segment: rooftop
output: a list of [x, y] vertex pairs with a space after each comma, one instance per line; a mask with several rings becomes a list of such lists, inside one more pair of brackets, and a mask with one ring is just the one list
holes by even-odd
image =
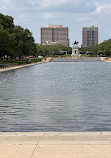
[[45, 27], [50, 28], [59, 28], [64, 26], [61, 25], [48, 25]]

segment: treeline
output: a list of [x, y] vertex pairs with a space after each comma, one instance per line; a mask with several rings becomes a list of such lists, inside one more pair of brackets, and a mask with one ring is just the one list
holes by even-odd
[[21, 58], [22, 56], [29, 55], [35, 55], [37, 52], [36, 45], [33, 37], [31, 32], [27, 29], [25, 29], [19, 26], [15, 26], [13, 17], [9, 16], [7, 16], [0, 14], [0, 57], [6, 56], [10, 56], [12, 58], [17, 57]]
[[66, 51], [71, 54], [71, 48], [60, 45], [49, 46], [39, 45], [36, 44], [33, 37], [31, 32], [27, 29], [25, 29], [20, 26], [15, 26], [14, 23], [14, 18], [10, 16], [6, 16], [2, 14], [0, 14], [0, 58], [5, 56], [7, 57], [14, 58], [18, 57], [21, 58], [25, 56], [34, 56], [36, 57], [40, 55], [45, 56], [62, 55], [66, 53], [63, 51]]
[[39, 55], [46, 56], [52, 56], [65, 55], [73, 53], [72, 52], [72, 48], [71, 47], [67, 47], [62, 45], [37, 45], [37, 50]]
[[111, 39], [107, 40], [99, 44], [100, 45], [93, 46], [86, 48], [80, 48], [81, 54], [95, 55], [104, 56], [111, 56]]

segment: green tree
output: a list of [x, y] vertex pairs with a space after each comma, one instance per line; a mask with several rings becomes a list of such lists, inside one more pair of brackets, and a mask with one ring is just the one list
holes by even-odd
[[7, 16], [0, 14], [0, 57], [5, 56], [3, 55], [11, 56], [9, 57], [14, 58], [18, 56], [21, 58], [22, 56], [37, 55], [37, 48], [33, 37], [31, 32], [27, 29], [25, 29], [19, 26], [15, 26], [13, 21], [14, 21], [13, 17]]

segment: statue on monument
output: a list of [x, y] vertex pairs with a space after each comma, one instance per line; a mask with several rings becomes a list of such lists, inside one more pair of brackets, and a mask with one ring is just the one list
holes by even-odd
[[80, 42], [75, 41], [73, 44], [72, 51], [72, 55], [70, 56], [75, 57], [80, 57], [79, 49], [78, 44]]
[[73, 44], [76, 45], [80, 42], [75, 41]]

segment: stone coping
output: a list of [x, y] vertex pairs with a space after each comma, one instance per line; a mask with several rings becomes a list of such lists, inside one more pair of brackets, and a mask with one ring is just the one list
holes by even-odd
[[3, 69], [1, 67], [0, 72], [4, 72], [13, 70], [27, 67], [36, 65], [44, 63], [47, 63], [45, 62], [37, 62], [29, 64], [28, 64], [17, 66], [8, 67]]
[[94, 138], [96, 142], [97, 138], [99, 140], [107, 140], [105, 139], [111, 140], [111, 132], [0, 132], [0, 137], [2, 136], [6, 137], [4, 136], [15, 137], [40, 137], [40, 138], [42, 137], [43, 139], [48, 137], [52, 139], [54, 138], [63, 140], [62, 138], [66, 139], [67, 141], [69, 138], [70, 142], [72, 138], [72, 142], [75, 139], [81, 140], [81, 138], [83, 139], [84, 137], [84, 141], [86, 138], [86, 140], [90, 138], [91, 141], [91, 139], [94, 140]]
[[3, 158], [111, 158], [111, 132], [0, 132], [0, 157]]

